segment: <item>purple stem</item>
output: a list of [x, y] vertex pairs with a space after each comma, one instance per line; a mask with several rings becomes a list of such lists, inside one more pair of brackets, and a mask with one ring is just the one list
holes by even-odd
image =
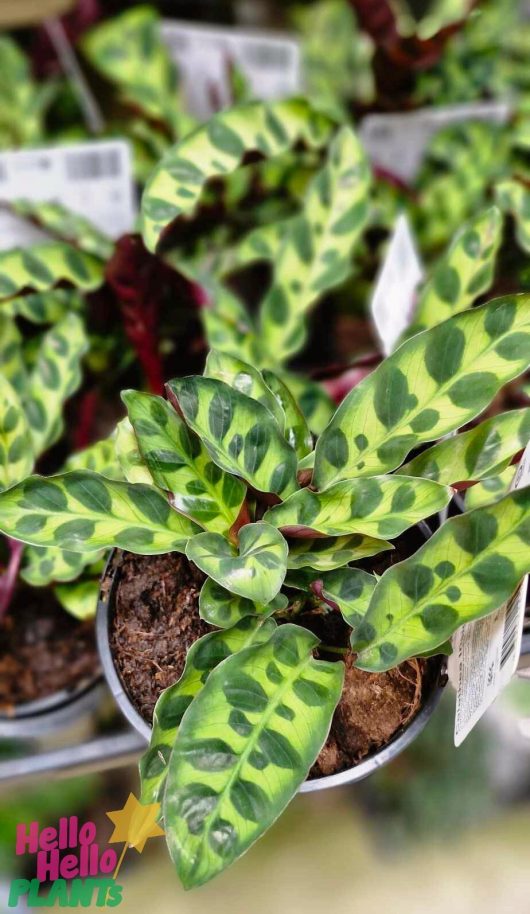
[[0, 620], [4, 616], [11, 602], [16, 585], [23, 552], [24, 548], [24, 544], [19, 541], [7, 538], [7, 542], [10, 555], [8, 565], [4, 573], [0, 577]]

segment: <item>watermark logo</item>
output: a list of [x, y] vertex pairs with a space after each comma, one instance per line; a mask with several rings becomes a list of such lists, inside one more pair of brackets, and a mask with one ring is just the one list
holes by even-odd
[[[160, 803], [143, 805], [130, 793], [124, 808], [105, 813], [115, 827], [110, 836], [101, 844], [95, 822], [87, 821], [80, 824], [77, 816], [61, 817], [57, 827], [41, 828], [38, 822], [17, 824], [16, 856], [35, 856], [35, 877], [31, 879], [13, 879], [10, 888], [8, 907], [14, 907], [23, 899], [30, 908], [56, 905], [60, 907], [86, 907], [91, 904], [103, 907], [117, 907], [123, 899], [123, 887], [116, 881], [127, 850], [132, 847], [141, 855], [148, 840], [165, 834], [157, 822], [160, 815]], [[108, 845], [122, 844], [121, 853]]]

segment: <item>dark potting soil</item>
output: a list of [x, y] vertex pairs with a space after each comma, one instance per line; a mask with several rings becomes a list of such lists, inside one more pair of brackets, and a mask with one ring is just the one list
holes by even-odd
[[[189, 647], [201, 636], [213, 629], [199, 618], [199, 593], [205, 576], [179, 554], [154, 557], [142, 557], [125, 553], [119, 567], [114, 618], [111, 622], [110, 635], [111, 648], [121, 680], [135, 707], [147, 722], [151, 724], [154, 707], [161, 692], [181, 676]], [[421, 707], [426, 687], [430, 681], [430, 663], [411, 659], [392, 671], [380, 674], [367, 673], [353, 667], [355, 656], [350, 652], [345, 656], [346, 672], [343, 694], [335, 712], [328, 739], [310, 773], [310, 777], [320, 777], [346, 770], [389, 742], [396, 733], [409, 723]], [[315, 632], [329, 646], [348, 647], [350, 630], [339, 612], [310, 611], [297, 618], [301, 624]], [[395, 551], [377, 559], [378, 572], [406, 556], [424, 540], [420, 537], [418, 543], [398, 543]], [[338, 656], [321, 650], [321, 659], [334, 660]]]
[[22, 585], [18, 590], [7, 614], [0, 624], [0, 714], [11, 715], [16, 712], [16, 706], [41, 699], [62, 691], [73, 691], [94, 678], [99, 672], [99, 662], [95, 641], [93, 621], [80, 622], [63, 610], [50, 591], [44, 588], [36, 590]]

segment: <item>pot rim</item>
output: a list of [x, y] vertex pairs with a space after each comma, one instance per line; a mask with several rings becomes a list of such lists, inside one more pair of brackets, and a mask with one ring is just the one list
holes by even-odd
[[[365, 758], [355, 766], [333, 775], [306, 781], [298, 788], [301, 793], [311, 792], [358, 782], [367, 777], [396, 757], [413, 742], [423, 730], [438, 704], [447, 682], [445, 657], [439, 656], [439, 663], [427, 696], [419, 711], [409, 724], [397, 732], [387, 744], [375, 753]], [[128, 695], [115, 666], [109, 638], [110, 614], [109, 610], [114, 601], [114, 597], [118, 581], [117, 574], [123, 550], [114, 549], [111, 553], [101, 579], [102, 583], [98, 600], [96, 623], [96, 637], [104, 675], [113, 696], [120, 710], [134, 729], [149, 743], [152, 729], [136, 709]]]
[[64, 689], [32, 702], [26, 702], [15, 706], [12, 715], [0, 714], [0, 738], [30, 738], [61, 729], [64, 729], [97, 706], [104, 692], [104, 678], [101, 672], [90, 679], [86, 678], [73, 689]]

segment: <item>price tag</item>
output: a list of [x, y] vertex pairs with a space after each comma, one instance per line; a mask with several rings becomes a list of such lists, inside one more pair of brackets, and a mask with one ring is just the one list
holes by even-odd
[[432, 136], [444, 128], [464, 122], [478, 120], [496, 124], [503, 124], [507, 122], [512, 111], [508, 104], [499, 102], [481, 102], [477, 103], [425, 109], [403, 114], [377, 114], [366, 117], [362, 123], [360, 131], [360, 138], [374, 165], [389, 172], [407, 183], [413, 182], [422, 164], [426, 149]]
[[[453, 654], [449, 659], [449, 677], [456, 690], [457, 696], [454, 739], [456, 746], [460, 746], [496, 698], [509, 683], [517, 669], [521, 648], [528, 584], [528, 575], [512, 597], [495, 613], [481, 620], [464, 625], [453, 638]], [[511, 491], [530, 485], [530, 443], [526, 449], [513, 481]]]
[[271, 34], [266, 32], [214, 26], [205, 26], [166, 20], [162, 25], [162, 36], [179, 71], [183, 84], [184, 94], [190, 113], [204, 120], [220, 108], [228, 106], [232, 102], [229, 81], [229, 67], [231, 63], [237, 66], [248, 81], [253, 95], [257, 99], [268, 100], [280, 99], [300, 92], [302, 86], [300, 46], [296, 40], [288, 36]]
[[398, 218], [375, 289], [371, 304], [371, 312], [376, 330], [381, 342], [384, 355], [389, 355], [394, 349], [399, 339], [412, 320], [416, 301], [416, 291], [424, 276], [424, 270], [418, 254], [411, 227], [406, 215], [402, 214]]
[[[115, 239], [132, 228], [135, 220], [136, 205], [132, 171], [131, 152], [128, 143], [121, 141], [96, 141], [50, 148], [40, 148], [0, 153], [0, 204], [22, 198], [34, 201], [57, 202], [92, 221], [94, 225]], [[0, 210], [0, 250], [29, 245], [49, 238], [42, 231], [5, 210]]]

